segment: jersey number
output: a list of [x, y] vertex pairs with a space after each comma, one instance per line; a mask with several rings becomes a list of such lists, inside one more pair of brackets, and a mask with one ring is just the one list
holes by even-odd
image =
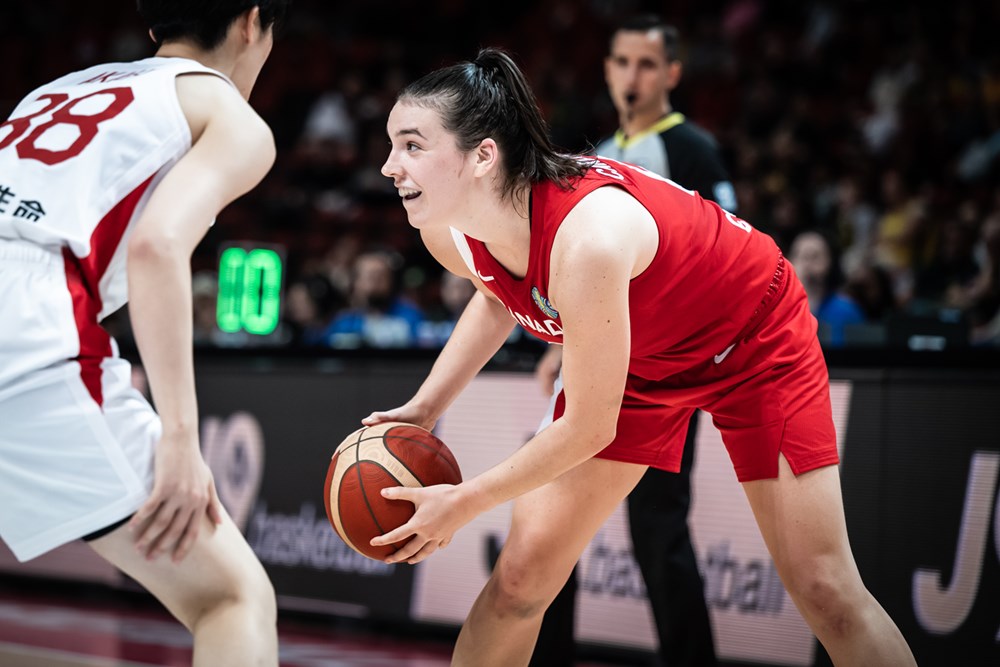
[[[49, 165], [54, 165], [78, 155], [97, 135], [99, 124], [120, 114], [134, 99], [133, 91], [125, 86], [98, 91], [81, 97], [70, 99], [66, 93], [53, 93], [40, 96], [37, 101], [46, 100], [47, 104], [38, 112], [16, 119], [10, 119], [0, 125], [0, 133], [5, 128], [12, 128], [0, 141], [0, 151], [15, 143], [17, 154], [21, 159], [34, 159]], [[40, 147], [36, 143], [48, 130], [59, 125], [71, 125], [77, 127], [78, 137], [67, 147], [58, 151]], [[98, 113], [83, 115], [72, 113], [72, 108], [84, 100], [99, 95], [112, 95], [114, 100]], [[50, 119], [34, 128], [25, 138], [21, 138], [29, 128], [32, 120], [49, 113]]]

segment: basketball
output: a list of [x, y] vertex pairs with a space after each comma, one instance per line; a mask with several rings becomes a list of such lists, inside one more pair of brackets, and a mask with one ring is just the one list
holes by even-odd
[[369, 543], [372, 538], [386, 533], [405, 523], [415, 513], [414, 505], [410, 501], [384, 499], [380, 493], [383, 488], [396, 486], [423, 487], [441, 484], [459, 484], [462, 479], [457, 461], [446, 445], [429, 431], [415, 425], [397, 422], [387, 422], [357, 430], [345, 438], [332, 455], [325, 482], [324, 498], [328, 519], [337, 533], [352, 549], [369, 558], [382, 560], [402, 546], [405, 542], [373, 548]]

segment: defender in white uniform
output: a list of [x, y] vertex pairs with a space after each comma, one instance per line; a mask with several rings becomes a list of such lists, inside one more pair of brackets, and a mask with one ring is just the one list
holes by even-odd
[[[228, 0], [220, 2], [141, 0], [138, 5], [159, 48], [155, 57], [131, 63], [112, 63], [69, 74], [28, 94], [0, 128], [0, 535], [21, 561], [82, 537], [104, 558], [147, 587], [195, 634], [195, 665], [277, 665], [274, 592], [262, 567], [219, 502], [212, 477], [200, 453], [192, 355], [190, 256], [220, 209], [258, 183], [275, 160], [272, 133], [246, 101], [273, 43], [273, 28], [288, 0]], [[99, 322], [129, 299], [132, 325], [159, 415], [130, 384], [130, 369]]]

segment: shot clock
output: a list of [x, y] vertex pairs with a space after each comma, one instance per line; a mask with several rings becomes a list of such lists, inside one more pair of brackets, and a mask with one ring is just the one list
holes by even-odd
[[224, 245], [220, 250], [218, 265], [218, 286], [216, 312], [218, 329], [227, 334], [248, 334], [252, 336], [267, 337], [276, 332], [280, 321], [284, 266], [284, 247], [241, 242]]

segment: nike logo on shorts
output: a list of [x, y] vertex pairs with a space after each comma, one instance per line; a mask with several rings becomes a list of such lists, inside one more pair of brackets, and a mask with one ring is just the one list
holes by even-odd
[[480, 271], [477, 270], [477, 274], [481, 281], [486, 282], [492, 281], [495, 279], [494, 276], [487, 276], [483, 275]]
[[733, 343], [721, 353], [714, 356], [714, 363], [717, 364], [721, 363], [729, 354], [737, 343]]

